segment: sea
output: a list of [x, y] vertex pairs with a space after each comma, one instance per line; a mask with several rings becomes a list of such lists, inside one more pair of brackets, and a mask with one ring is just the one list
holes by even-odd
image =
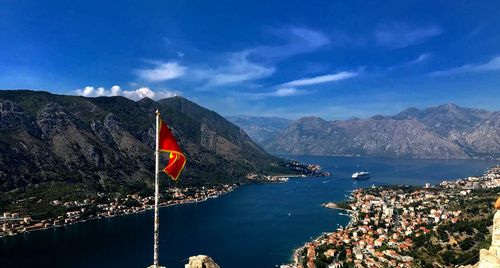
[[[243, 186], [227, 194], [201, 203], [177, 205], [160, 209], [160, 264], [169, 268], [183, 268], [190, 256], [202, 254], [211, 256], [222, 268], [244, 268], [275, 267], [290, 261], [294, 250], [315, 237], [348, 224], [349, 218], [340, 211], [322, 207], [321, 203], [346, 200], [352, 190], [373, 185], [422, 185], [426, 183], [437, 184], [443, 180], [455, 179], [480, 174], [500, 161], [488, 160], [438, 160], [311, 156], [280, 156], [305, 163], [318, 164], [332, 175], [327, 177], [292, 178], [286, 183], [252, 184]], [[96, 220], [9, 237], [0, 238], [0, 267], [147, 267], [153, 263], [153, 211], [141, 213]], [[369, 180], [353, 181], [350, 174], [357, 171], [369, 171], [372, 175]]]

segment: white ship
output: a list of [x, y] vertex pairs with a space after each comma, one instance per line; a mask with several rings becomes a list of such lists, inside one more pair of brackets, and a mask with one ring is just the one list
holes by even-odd
[[360, 171], [362, 172], [356, 172], [352, 174], [352, 178], [358, 180], [365, 179], [369, 179], [370, 177], [370, 173], [365, 171]]

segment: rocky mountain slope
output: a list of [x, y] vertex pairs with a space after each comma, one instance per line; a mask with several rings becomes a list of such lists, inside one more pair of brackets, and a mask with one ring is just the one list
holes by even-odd
[[164, 120], [170, 125], [189, 161], [179, 181], [180, 185], [188, 185], [226, 182], [236, 182], [250, 172], [270, 173], [283, 171], [282, 160], [268, 154], [248, 137], [243, 130], [227, 121], [219, 115], [181, 97], [177, 97], [159, 100], [143, 99], [137, 102], [121, 97], [107, 97], [91, 98], [56, 95], [46, 92], [1, 90], [0, 98], [0, 190], [4, 191], [24, 186], [56, 181], [67, 182], [83, 182], [100, 190], [114, 191], [120, 188], [142, 188], [151, 184], [153, 180], [154, 160], [153, 161], [155, 109], [159, 109]]
[[490, 112], [485, 110], [465, 108], [452, 104], [443, 105], [422, 110], [414, 108], [410, 108], [394, 116], [384, 116], [378, 115], [368, 119], [360, 119], [341, 121], [328, 121], [315, 117], [305, 117], [294, 122], [273, 140], [262, 145], [270, 152], [290, 154], [331, 155], [355, 155], [393, 157], [463, 159], [475, 157], [500, 157], [500, 112]]
[[276, 117], [268, 117], [250, 116], [240, 115], [238, 116], [226, 116], [226, 119], [243, 129], [252, 139], [259, 144], [265, 144], [273, 140], [287, 127], [288, 127], [292, 120], [284, 118]]

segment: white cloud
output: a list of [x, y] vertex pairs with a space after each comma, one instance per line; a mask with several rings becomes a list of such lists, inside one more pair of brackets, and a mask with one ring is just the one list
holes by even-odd
[[96, 90], [96, 94], [100, 96], [104, 95], [105, 91], [105, 89], [101, 87], [100, 87]]
[[378, 27], [374, 34], [375, 39], [376, 43], [380, 46], [392, 48], [401, 48], [410, 46], [420, 44], [426, 41], [430, 38], [442, 34], [442, 29], [436, 26], [431, 26], [415, 28], [411, 28], [404, 24], [393, 23], [391, 24], [383, 25]]
[[303, 95], [310, 94], [314, 92], [314, 91], [298, 89], [297, 87], [313, 85], [323, 83], [338, 81], [351, 78], [360, 74], [356, 72], [346, 72], [342, 72], [314, 77], [301, 79], [288, 82], [278, 86], [274, 86], [275, 90], [269, 92], [255, 93], [244, 93], [241, 95], [247, 96], [254, 99], [261, 99], [267, 97], [285, 97]]
[[309, 90], [303, 90], [296, 88], [299, 87], [313, 85], [330, 82], [338, 81], [347, 79], [358, 76], [360, 74], [357, 72], [351, 72], [345, 71], [341, 72], [319, 76], [295, 80], [273, 87], [277, 89], [273, 91], [261, 93], [245, 93], [243, 94], [251, 97], [255, 99], [260, 99], [266, 97], [284, 97], [302, 95], [310, 94], [314, 92]]
[[183, 66], [176, 62], [152, 62], [155, 66], [151, 68], [140, 69], [135, 72], [141, 79], [151, 82], [160, 82], [177, 78], [181, 77], [185, 74], [187, 67]]
[[444, 75], [450, 75], [462, 73], [479, 72], [500, 70], [500, 56], [496, 56], [491, 59], [487, 62], [478, 64], [468, 64], [455, 68], [433, 72], [430, 74], [435, 76]]
[[[288, 28], [272, 29], [270, 30], [278, 39], [279, 44], [249, 47], [241, 50], [219, 55], [212, 60], [208, 60], [207, 63], [201, 63], [190, 65], [189, 68], [175, 61], [150, 61], [149, 63], [154, 64], [153, 68], [145, 68], [134, 71], [143, 81], [152, 82], [160, 82], [172, 79], [183, 77], [182, 81], [188, 84], [196, 84], [197, 89], [204, 90], [211, 89], [217, 87], [231, 85], [241, 85], [249, 87], [255, 85], [254, 81], [266, 78], [271, 76], [276, 72], [275, 63], [278, 61], [295, 55], [309, 53], [329, 44], [330, 40], [328, 36], [321, 32], [303, 27], [286, 27]], [[176, 50], [179, 61], [184, 57], [183, 52]], [[171, 46], [173, 42], [167, 38], [164, 39], [167, 45]]]
[[427, 53], [422, 53], [417, 57], [409, 61], [396, 65], [390, 66], [386, 69], [388, 69], [388, 71], [392, 71], [398, 69], [414, 65], [424, 62], [430, 59], [431, 58], [431, 54]]
[[122, 90], [119, 86], [115, 85], [108, 90], [102, 87], [97, 88], [90, 86], [86, 86], [85, 88], [76, 90], [76, 94], [86, 97], [116, 96], [123, 96], [133, 100], [139, 100], [146, 97], [157, 100], [159, 99], [173, 97], [179, 95], [176, 91], [165, 90], [155, 91], [147, 87], [142, 87], [135, 90]]
[[253, 99], [261, 99], [267, 97], [286, 97], [302, 95], [310, 94], [311, 92], [297, 89], [293, 87], [282, 87], [284, 88], [279, 88], [275, 90], [269, 92], [257, 93], [243, 93], [243, 95], [249, 97]]
[[412, 65], [420, 63], [425, 61], [429, 59], [430, 58], [430, 54], [426, 53], [422, 53], [424, 54], [421, 54], [416, 58], [415, 59], [410, 61], [406, 64], [411, 65]]
[[277, 36], [285, 41], [285, 43], [280, 45], [264, 46], [259, 46], [249, 49], [254, 57], [264, 60], [273, 60], [286, 58], [297, 55], [309, 53], [317, 50], [331, 43], [329, 37], [322, 32], [303, 27], [288, 27], [290, 28], [276, 29], [272, 31]]
[[122, 91], [122, 95], [126, 97], [134, 100], [138, 100], [143, 98], [146, 97], [153, 99], [153, 97], [154, 99], [156, 94], [150, 88], [146, 87], [141, 87], [141, 88], [134, 90], [126, 91]]
[[306, 28], [291, 28], [290, 30], [291, 34], [296, 36], [309, 45], [309, 47], [314, 48], [320, 47], [326, 45], [330, 42], [329, 38], [321, 32]]
[[340, 72], [338, 73], [319, 76], [309, 78], [305, 78], [292, 81], [283, 84], [283, 86], [293, 87], [300, 86], [304, 86], [317, 84], [338, 81], [348, 79], [356, 76], [359, 74], [356, 72], [351, 72], [343, 71], [345, 72]]
[[116, 86], [112, 86], [111, 91], [111, 96], [116, 96], [120, 94], [121, 90], [121, 88], [119, 86], [115, 85]]
[[192, 78], [206, 80], [206, 86], [210, 87], [215, 86], [220, 86], [256, 80], [271, 76], [276, 71], [274, 67], [264, 65], [253, 62], [248, 59], [249, 51], [247, 51], [232, 53], [228, 54], [223, 64], [216, 68], [199, 68], [193, 69], [191, 73], [193, 74]]
[[97, 91], [96, 93], [94, 87], [86, 86], [88, 87], [86, 87], [82, 90], [77, 90], [77, 93], [78, 95], [89, 96], [96, 94], [97, 96]]
[[193, 79], [205, 81], [204, 88], [212, 88], [212, 87], [247, 83], [272, 76], [276, 69], [271, 63], [284, 58], [300, 54], [308, 53], [313, 51], [330, 43], [329, 38], [321, 32], [312, 30], [307, 28], [291, 27], [272, 31], [285, 42], [281, 45], [265, 46], [258, 46], [222, 55], [217, 63], [216, 67], [207, 68], [202, 67], [192, 68], [188, 71], [190, 79]]
[[293, 88], [280, 88], [273, 92], [268, 93], [269, 96], [284, 97], [289, 96], [302, 95], [306, 92], [298, 90], [297, 89], [292, 87]]

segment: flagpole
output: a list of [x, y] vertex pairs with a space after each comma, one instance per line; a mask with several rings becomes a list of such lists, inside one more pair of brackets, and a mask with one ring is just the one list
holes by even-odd
[[160, 117], [159, 119], [160, 114], [158, 108], [156, 111], [156, 136], [155, 159], [155, 196], [154, 219], [154, 252], [153, 267], [158, 268], [159, 266], [158, 262], [159, 254], [159, 210], [158, 206], [159, 202], [159, 143], [160, 121]]

